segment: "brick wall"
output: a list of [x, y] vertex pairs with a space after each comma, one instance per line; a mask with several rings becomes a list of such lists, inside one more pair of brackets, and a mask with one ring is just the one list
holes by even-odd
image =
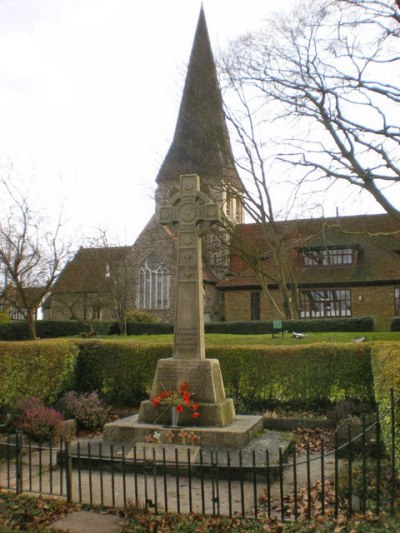
[[[352, 317], [372, 316], [375, 320], [376, 329], [382, 331], [390, 329], [390, 324], [394, 314], [394, 289], [397, 285], [381, 286], [357, 286], [351, 288], [352, 312]], [[224, 301], [225, 317], [226, 321], [245, 321], [251, 319], [251, 301], [250, 290], [224, 291]], [[279, 318], [278, 313], [267, 299], [263, 292], [261, 295], [261, 320], [273, 320]], [[279, 297], [278, 291], [272, 291], [273, 297]]]

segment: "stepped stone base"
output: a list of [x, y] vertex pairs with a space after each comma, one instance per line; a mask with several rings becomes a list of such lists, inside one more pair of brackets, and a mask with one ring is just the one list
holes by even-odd
[[[171, 358], [159, 360], [157, 366], [150, 397], [156, 397], [164, 390], [177, 390], [181, 382], [187, 382], [194, 401], [200, 405], [198, 411], [200, 415], [194, 422], [191, 418], [191, 413], [189, 409], [185, 409], [179, 416], [180, 425], [202, 427], [214, 427], [219, 428], [229, 426], [235, 419], [235, 412], [233, 400], [226, 398], [220, 366], [218, 359], [180, 359]], [[149, 399], [141, 403], [139, 414], [139, 422], [145, 424], [166, 424], [171, 422], [170, 406], [162, 405], [156, 408]]]
[[234, 420], [228, 425], [224, 427], [190, 427], [182, 426], [175, 428], [158, 424], [152, 424], [140, 422], [138, 414], [129, 417], [106, 424], [103, 429], [103, 442], [106, 444], [117, 444], [132, 445], [145, 442], [147, 437], [155, 432], [160, 433], [161, 443], [166, 442], [167, 437], [167, 433], [172, 432], [174, 435], [173, 441], [177, 441], [181, 432], [187, 430], [187, 433], [194, 432], [199, 438], [197, 444], [202, 447], [223, 448], [236, 448], [240, 449], [247, 445], [250, 441], [258, 436], [263, 430], [263, 416], [242, 415], [236, 416]]

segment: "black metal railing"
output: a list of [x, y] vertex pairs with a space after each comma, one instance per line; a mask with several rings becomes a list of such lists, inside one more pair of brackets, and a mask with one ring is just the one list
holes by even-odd
[[[69, 501], [156, 512], [197, 513], [219, 515], [245, 515], [277, 517], [282, 520], [297, 519], [303, 516], [310, 518], [316, 514], [334, 516], [370, 511], [378, 515], [383, 512], [393, 515], [399, 488], [396, 469], [395, 402], [392, 394], [390, 409], [367, 424], [364, 416], [361, 422], [361, 429], [356, 435], [349, 423], [345, 442], [340, 444], [337, 431], [334, 446], [322, 441], [319, 450], [313, 450], [307, 445], [300, 456], [294, 445], [288, 460], [280, 448], [277, 464], [271, 464], [270, 453], [266, 450], [262, 457], [254, 451], [246, 456], [240, 451], [196, 449], [196, 454], [188, 447], [144, 446], [105, 446], [101, 442], [75, 443], [63, 439], [56, 445], [39, 445], [29, 442], [19, 433], [0, 435], [0, 488], [13, 491], [46, 494], [64, 497]], [[381, 425], [383, 421], [390, 430], [389, 446], [385, 448], [381, 441]]]

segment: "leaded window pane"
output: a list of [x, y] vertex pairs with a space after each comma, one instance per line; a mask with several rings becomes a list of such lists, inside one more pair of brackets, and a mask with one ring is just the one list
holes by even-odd
[[400, 287], [396, 287], [395, 289], [394, 287], [394, 296], [395, 312], [395, 316], [400, 316]]
[[334, 289], [332, 290], [318, 290], [302, 291], [300, 294], [300, 305], [301, 309], [300, 313], [302, 318], [326, 318], [351, 317], [351, 289]]
[[168, 269], [165, 265], [162, 260], [157, 254], [151, 253], [146, 259], [139, 269], [139, 282], [137, 304], [138, 309], [168, 309], [170, 305], [169, 299], [170, 285], [170, 274]]

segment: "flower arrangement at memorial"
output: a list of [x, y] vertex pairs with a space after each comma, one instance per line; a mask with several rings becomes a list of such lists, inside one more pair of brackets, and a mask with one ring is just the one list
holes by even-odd
[[179, 414], [186, 408], [191, 409], [192, 413], [192, 419], [197, 419], [200, 415], [198, 411], [198, 403], [193, 402], [193, 394], [189, 390], [189, 384], [185, 381], [180, 384], [176, 390], [164, 390], [157, 396], [152, 399], [153, 406], [157, 408], [163, 405], [170, 406]]

